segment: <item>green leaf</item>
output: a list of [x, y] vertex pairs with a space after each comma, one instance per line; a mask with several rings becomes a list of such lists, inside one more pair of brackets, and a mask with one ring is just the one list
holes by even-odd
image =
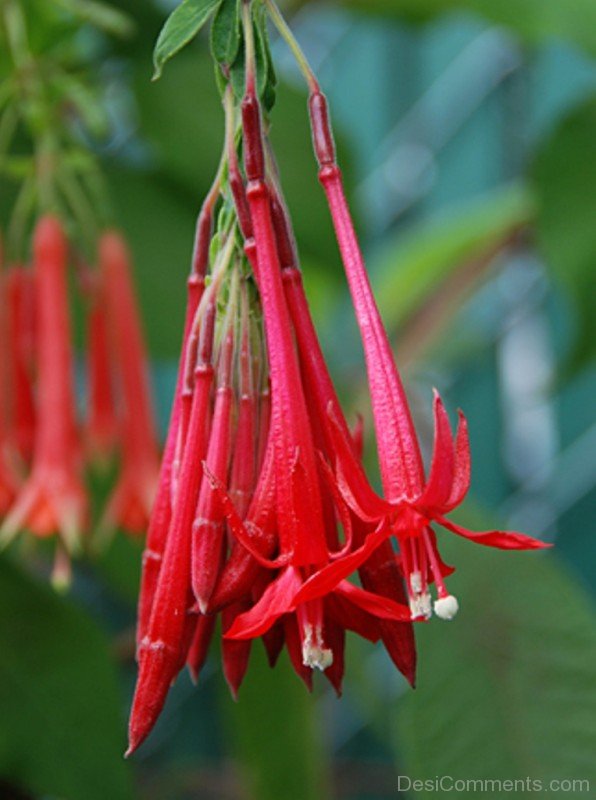
[[577, 370], [589, 362], [596, 352], [596, 333], [594, 309], [594, 271], [596, 260], [596, 163], [594, 157], [594, 143], [596, 139], [596, 98], [592, 98], [565, 118], [537, 156], [533, 172], [535, 186], [539, 200], [537, 228], [538, 244], [548, 267], [569, 293], [577, 314], [577, 327], [574, 348], [568, 359], [567, 367], [569, 371]]
[[568, 39], [596, 55], [596, 4], [591, 0], [501, 0], [405, 0], [343, 0], [344, 5], [351, 8], [398, 18], [404, 20], [427, 21], [448, 12], [468, 11], [482, 16], [492, 22], [509, 27], [530, 43], [539, 44], [553, 38]]
[[441, 286], [448, 277], [507, 237], [511, 232], [532, 220], [535, 211], [533, 199], [527, 187], [516, 184], [503, 188], [447, 214], [417, 226], [388, 244], [379, 257], [375, 269], [375, 287], [381, 311], [390, 330], [400, 329]]
[[241, 38], [240, 25], [240, 5], [239, 0], [223, 0], [214, 18], [211, 30], [211, 48], [213, 56], [217, 62], [225, 66], [230, 66], [234, 61], [238, 53]]
[[[255, 55], [257, 83], [257, 91], [264, 104], [267, 111], [271, 109], [275, 101], [275, 87], [277, 80], [270, 51], [266, 27], [266, 18], [262, 9], [257, 8], [253, 14], [253, 32], [255, 44]], [[236, 58], [231, 68], [230, 75], [235, 96], [238, 100], [243, 96], [245, 89], [245, 51], [243, 37], [241, 39]]]
[[68, 11], [74, 16], [81, 20], [88, 22], [98, 28], [114, 35], [125, 37], [132, 34], [135, 26], [131, 18], [117, 8], [97, 0], [54, 0], [54, 2]]
[[0, 688], [0, 773], [6, 781], [38, 795], [60, 797], [66, 800], [130, 800], [133, 796], [129, 769], [122, 757], [124, 745], [124, 722], [121, 717], [119, 692], [107, 642], [92, 620], [70, 602], [25, 575], [6, 559], [0, 559]]
[[[453, 622], [436, 621], [417, 628], [420, 670], [416, 692], [408, 692], [397, 704], [392, 719], [396, 755], [409, 778], [430, 781], [441, 775], [454, 779], [537, 779], [546, 785], [549, 780], [580, 779], [596, 781], [596, 730], [593, 723], [596, 713], [596, 630], [590, 600], [553, 556], [534, 553], [501, 553], [445, 537], [440, 544], [448, 562], [457, 564], [458, 572], [449, 579], [450, 590], [460, 597], [461, 610]], [[436, 798], [437, 792], [423, 790], [411, 795], [422, 800]], [[477, 788], [465, 793], [473, 800], [487, 796]], [[526, 792], [507, 792], [507, 797], [524, 798]]]
[[221, 706], [228, 739], [238, 759], [244, 785], [248, 790], [248, 796], [264, 800], [303, 800], [307, 798], [326, 800], [331, 797], [328, 756], [325, 749], [315, 698], [310, 695], [291, 669], [287, 656], [284, 652], [274, 670], [268, 666], [261, 642], [255, 642], [247, 675], [240, 691], [238, 704], [233, 702], [226, 690], [222, 688]]
[[170, 14], [159, 35], [153, 54], [154, 70], [153, 80], [157, 80], [161, 76], [164, 64], [193, 39], [222, 2], [222, 0], [184, 0], [181, 4]]

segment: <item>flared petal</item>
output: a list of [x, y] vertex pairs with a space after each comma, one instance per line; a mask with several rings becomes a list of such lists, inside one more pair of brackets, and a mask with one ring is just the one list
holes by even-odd
[[459, 420], [455, 444], [455, 454], [454, 477], [453, 483], [449, 497], [446, 504], [443, 509], [443, 513], [447, 513], [460, 505], [463, 501], [469, 489], [471, 478], [471, 460], [469, 439], [467, 421], [462, 411], [458, 411]]
[[261, 565], [270, 569], [278, 569], [288, 564], [292, 557], [291, 553], [282, 555], [278, 558], [273, 560], [263, 556], [255, 542], [256, 536], [251, 536], [237, 512], [227, 491], [223, 485], [213, 474], [205, 462], [203, 462], [204, 473], [220, 503], [233, 535], [238, 541], [255, 559]]
[[550, 548], [552, 544], [540, 541], [534, 538], [518, 532], [493, 530], [489, 531], [475, 532], [456, 524], [442, 516], [436, 516], [435, 521], [444, 527], [462, 537], [486, 546], [507, 550], [528, 550]]
[[434, 448], [429, 477], [421, 497], [415, 505], [424, 509], [442, 509], [450, 497], [454, 480], [454, 444], [449, 421], [444, 405], [436, 389], [434, 395]]
[[375, 522], [393, 511], [393, 507], [374, 492], [360, 463], [354, 454], [352, 447], [345, 437], [330, 405], [328, 409], [328, 431], [334, 445], [336, 457], [336, 477], [338, 487], [345, 501], [355, 514], [365, 521]]
[[303, 585], [296, 596], [296, 602], [299, 603], [318, 598], [323, 596], [334, 590], [340, 582], [355, 571], [363, 563], [367, 560], [374, 551], [391, 534], [391, 530], [386, 524], [382, 524], [377, 530], [367, 536], [363, 545], [352, 553], [337, 560], [326, 566], [309, 578]]
[[411, 614], [410, 610], [406, 605], [398, 603], [389, 598], [378, 595], [363, 589], [352, 584], [347, 581], [342, 581], [336, 588], [336, 593], [346, 598], [355, 605], [376, 617], [383, 619], [387, 619], [405, 622], [411, 620]]
[[301, 584], [299, 571], [292, 567], [288, 567], [269, 585], [258, 602], [248, 611], [238, 616], [225, 637], [231, 639], [251, 639], [266, 633], [281, 616], [293, 610], [296, 606], [295, 598]]
[[351, 601], [348, 597], [341, 593], [333, 592], [326, 598], [325, 603], [329, 615], [340, 625], [346, 629], [354, 632], [375, 644], [381, 637], [381, 631], [378, 619], [362, 609]]

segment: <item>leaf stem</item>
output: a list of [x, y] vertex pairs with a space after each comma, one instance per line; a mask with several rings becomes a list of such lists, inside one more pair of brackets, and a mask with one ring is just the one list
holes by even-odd
[[264, 0], [270, 16], [281, 37], [285, 40], [291, 51], [307, 83], [311, 93], [315, 93], [319, 91], [319, 85], [313, 70], [310, 65], [307, 58], [291, 30], [274, 0]]

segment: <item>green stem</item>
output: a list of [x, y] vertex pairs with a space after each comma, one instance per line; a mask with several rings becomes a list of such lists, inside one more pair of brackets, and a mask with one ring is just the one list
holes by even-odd
[[288, 25], [274, 0], [264, 0], [271, 19], [281, 36], [285, 40], [293, 54], [300, 69], [303, 74], [308, 85], [311, 93], [315, 93], [319, 91], [319, 85], [315, 75], [304, 53]]

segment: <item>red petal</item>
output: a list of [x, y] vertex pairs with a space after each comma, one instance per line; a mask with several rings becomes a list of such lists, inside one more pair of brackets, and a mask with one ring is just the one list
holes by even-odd
[[235, 508], [224, 486], [213, 474], [205, 462], [203, 462], [203, 471], [220, 503], [233, 535], [257, 561], [261, 565], [270, 569], [278, 569], [286, 565], [291, 558], [292, 554], [285, 554], [274, 560], [266, 558], [261, 554], [255, 544], [255, 537], [250, 535]]
[[341, 697], [342, 691], [342, 683], [345, 667], [345, 632], [344, 627], [336, 622], [326, 613], [324, 624], [324, 639], [326, 646], [330, 648], [333, 654], [333, 663], [324, 670], [324, 674], [335, 690], [338, 697]]
[[186, 663], [194, 683], [197, 683], [201, 669], [206, 661], [217, 618], [215, 614], [210, 616], [199, 615], [197, 619], [192, 641], [187, 656]]
[[528, 550], [550, 548], [552, 544], [546, 543], [521, 533], [510, 531], [500, 531], [496, 530], [479, 532], [474, 532], [456, 524], [442, 516], [436, 516], [435, 521], [444, 527], [458, 535], [480, 544], [501, 549], [510, 550]]
[[421, 508], [436, 509], [442, 509], [450, 496], [454, 479], [454, 445], [449, 420], [443, 402], [435, 389], [434, 398], [434, 418], [435, 422], [434, 447], [430, 474], [423, 493], [416, 505]]
[[274, 667], [283, 648], [285, 640], [283, 621], [274, 624], [272, 628], [261, 637], [267, 654], [267, 657], [270, 667]]
[[321, 471], [328, 487], [336, 510], [344, 531], [344, 545], [338, 550], [331, 552], [331, 546], [329, 554], [331, 558], [339, 558], [349, 553], [352, 548], [353, 534], [352, 515], [339, 491], [332, 471], [321, 452], [319, 450], [319, 463]]
[[238, 616], [225, 637], [231, 639], [247, 639], [260, 636], [268, 631], [279, 617], [293, 610], [296, 605], [295, 598], [302, 581], [298, 571], [292, 567], [288, 567], [269, 585], [258, 602], [248, 611]]
[[[435, 556], [439, 565], [441, 576], [444, 578], [449, 576], [455, 572], [455, 567], [449, 565], [444, 562], [438, 549], [436, 533], [429, 525], [427, 530], [431, 546], [434, 550]], [[434, 580], [430, 574], [429, 577], [429, 582], [433, 582]]]
[[337, 594], [345, 597], [355, 605], [373, 615], [382, 619], [389, 619], [403, 622], [407, 621], [411, 621], [411, 613], [409, 608], [403, 604], [395, 602], [389, 598], [381, 596], [365, 590], [346, 581], [342, 581], [335, 590]]
[[352, 447], [345, 437], [330, 405], [328, 409], [328, 431], [334, 444], [336, 459], [337, 481], [340, 492], [351, 509], [362, 519], [366, 521], [377, 521], [393, 510], [391, 505], [379, 497], [371, 488], [367, 477], [361, 465], [354, 455]]
[[325, 602], [330, 614], [336, 622], [346, 629], [355, 632], [360, 636], [374, 643], [376, 643], [381, 637], [381, 632], [379, 622], [376, 618], [360, 608], [343, 595], [337, 592], [334, 592], [327, 597]]
[[294, 670], [298, 676], [304, 683], [309, 691], [312, 691], [313, 679], [313, 670], [309, 667], [304, 665], [302, 651], [302, 643], [296, 615], [287, 615], [283, 621], [286, 646], [291, 663]]
[[454, 478], [453, 483], [449, 497], [442, 512], [447, 513], [462, 503], [469, 489], [471, 477], [471, 465], [470, 448], [468, 432], [467, 421], [463, 413], [459, 411], [459, 421], [456, 438], [455, 447], [455, 455]]
[[[238, 691], [248, 668], [249, 659], [252, 645], [252, 641], [237, 641], [228, 639], [224, 637], [222, 641], [222, 661], [224, 676], [233, 698], [238, 700]], [[231, 622], [238, 618], [240, 611], [247, 606], [241, 601], [223, 610], [222, 615], [222, 625], [224, 630], [229, 627]]]
[[364, 422], [362, 414], [358, 413], [355, 425], [354, 426], [351, 431], [352, 439], [356, 456], [358, 460], [362, 460], [364, 448]]
[[335, 561], [317, 572], [304, 583], [295, 598], [296, 603], [313, 600], [327, 594], [335, 589], [339, 583], [352, 573], [365, 561], [369, 558], [371, 554], [391, 533], [390, 528], [383, 523], [377, 530], [367, 536], [363, 545], [351, 554]]

